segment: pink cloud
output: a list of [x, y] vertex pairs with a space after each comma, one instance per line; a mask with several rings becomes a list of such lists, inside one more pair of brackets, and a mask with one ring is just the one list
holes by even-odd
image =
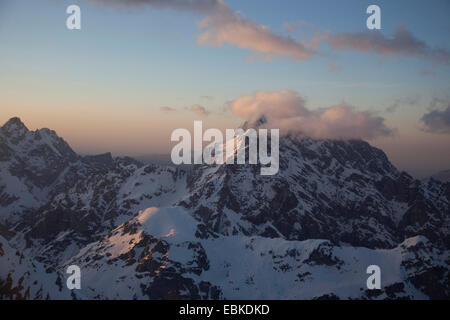
[[190, 107], [192, 108], [188, 109], [195, 113], [202, 116], [208, 116], [209, 114], [209, 113], [206, 109], [206, 108], [200, 105], [197, 104]]
[[393, 135], [393, 130], [388, 128], [384, 123], [385, 119], [374, 115], [367, 111], [360, 111], [349, 105], [343, 104], [317, 110], [310, 110], [305, 105], [305, 100], [294, 91], [290, 90], [283, 90], [279, 91], [259, 91], [251, 95], [241, 97], [229, 103], [230, 110], [235, 114], [244, 118], [251, 122], [256, 122], [263, 114], [267, 120], [267, 126], [271, 128], [278, 128], [285, 132], [294, 132], [303, 134], [312, 138], [323, 139], [371, 139], [380, 136]]
[[291, 32], [298, 28], [302, 27], [312, 31], [308, 40], [304, 39], [297, 40], [291, 37], [278, 34], [274, 32], [267, 27], [244, 17], [240, 13], [233, 10], [226, 4], [225, 0], [90, 0], [113, 6], [147, 6], [154, 9], [169, 9], [195, 13], [200, 15], [204, 18], [197, 24], [203, 31], [197, 38], [197, 43], [203, 45], [220, 46], [226, 44], [249, 50], [254, 54], [262, 55], [264, 61], [279, 57], [286, 57], [296, 61], [305, 61], [316, 55], [318, 46], [322, 42], [328, 42], [334, 50], [344, 50], [364, 52], [373, 52], [385, 56], [399, 55], [404, 56], [413, 56], [425, 58], [442, 63], [450, 63], [450, 52], [442, 48], [432, 48], [425, 42], [417, 38], [404, 27], [400, 27], [392, 37], [386, 37], [381, 32], [375, 31], [355, 33], [342, 33], [331, 35], [328, 30], [321, 32], [319, 28], [303, 20], [284, 24], [285, 29]]
[[267, 27], [242, 17], [239, 13], [234, 11], [222, 0], [218, 0], [219, 5], [199, 23], [199, 27], [205, 31], [197, 37], [198, 44], [206, 44], [214, 46], [219, 46], [225, 43], [231, 44], [243, 49], [247, 49], [270, 58], [284, 56], [299, 61], [307, 60], [316, 54], [315, 49], [316, 39], [312, 40], [309, 44], [299, 42], [289, 37], [284, 37], [273, 32]]
[[176, 109], [166, 106], [163, 106], [159, 109], [163, 112], [172, 112], [176, 111]]

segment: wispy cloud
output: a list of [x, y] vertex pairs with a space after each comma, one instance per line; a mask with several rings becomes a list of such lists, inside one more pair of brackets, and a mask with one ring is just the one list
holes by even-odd
[[390, 105], [386, 108], [386, 112], [391, 113], [393, 113], [403, 106], [415, 106], [420, 102], [420, 98], [417, 96], [414, 97], [400, 98], [394, 100], [391, 105]]
[[206, 108], [198, 104], [194, 104], [196, 105], [191, 106], [189, 110], [190, 110], [195, 113], [202, 116], [208, 116], [209, 114], [209, 113], [206, 109]]
[[[446, 107], [438, 109], [432, 110], [422, 116], [421, 121], [424, 126], [423, 129], [424, 131], [433, 133], [450, 134], [450, 101], [445, 101]], [[441, 100], [437, 102], [432, 100], [431, 107], [436, 106], [437, 103], [442, 103], [443, 101]]]
[[317, 53], [318, 47], [321, 42], [328, 42], [333, 50], [345, 50], [363, 52], [373, 52], [385, 56], [410, 56], [419, 57], [446, 64], [450, 64], [450, 52], [443, 48], [432, 48], [424, 41], [417, 38], [403, 26], [399, 27], [392, 37], [388, 37], [377, 31], [371, 31], [356, 33], [345, 33], [331, 34], [329, 30], [322, 31], [317, 27], [303, 20], [282, 25], [290, 32], [304, 27], [308, 36], [297, 40], [291, 37], [279, 34], [267, 27], [244, 17], [238, 12], [229, 7], [225, 0], [89, 0], [116, 7], [125, 6], [141, 7], [145, 6], [155, 9], [169, 9], [199, 14], [202, 18], [198, 25], [202, 32], [197, 38], [197, 43], [201, 45], [220, 46], [226, 44], [248, 50], [254, 55], [250, 57], [255, 60], [259, 54], [266, 61], [279, 57], [285, 57], [297, 61], [304, 61], [314, 57]]
[[396, 55], [403, 56], [415, 56], [429, 59], [433, 61], [446, 64], [450, 63], [450, 52], [442, 48], [432, 48], [425, 42], [417, 38], [403, 26], [400, 26], [392, 37], [386, 37], [380, 31], [375, 31], [356, 33], [342, 33], [334, 35], [329, 35], [328, 41], [333, 49], [338, 50], [347, 50], [363, 52], [373, 52], [385, 56], [392, 56]]
[[217, 9], [207, 16], [199, 23], [199, 27], [205, 31], [197, 38], [198, 44], [206, 44], [214, 46], [219, 46], [226, 43], [243, 49], [247, 49], [253, 52], [261, 54], [266, 58], [283, 57], [287, 57], [299, 61], [307, 60], [316, 54], [315, 45], [318, 42], [313, 40], [309, 43], [303, 43], [291, 38], [276, 34], [267, 27], [245, 18], [239, 13], [234, 11], [223, 1], [219, 0], [219, 5]]
[[160, 109], [160, 111], [165, 112], [173, 112], [177, 110], [171, 107], [166, 106], [162, 106]]
[[203, 15], [204, 19], [198, 23], [199, 27], [204, 31], [197, 37], [197, 43], [203, 45], [219, 46], [225, 44], [233, 45], [243, 49], [247, 49], [255, 53], [262, 54], [267, 59], [283, 56], [299, 61], [303, 61], [315, 55], [315, 45], [319, 42], [315, 38], [308, 43], [304, 43], [275, 33], [267, 27], [245, 18], [239, 13], [233, 10], [226, 4], [224, 0], [92, 0], [106, 5], [121, 6], [146, 6], [156, 9], [171, 9], [181, 11], [187, 11]]
[[305, 135], [313, 138], [330, 139], [371, 139], [380, 136], [387, 136], [391, 135], [395, 132], [385, 125], [385, 119], [377, 116], [367, 111], [359, 111], [353, 107], [346, 104], [341, 104], [326, 108], [315, 110], [308, 109], [305, 105], [305, 100], [294, 91], [290, 90], [283, 90], [279, 91], [260, 91], [251, 95], [243, 96], [229, 103], [230, 110], [235, 114], [244, 118], [251, 122], [256, 122], [263, 114], [268, 121], [268, 126], [272, 128], [278, 128], [284, 131], [291, 132], [299, 132]]

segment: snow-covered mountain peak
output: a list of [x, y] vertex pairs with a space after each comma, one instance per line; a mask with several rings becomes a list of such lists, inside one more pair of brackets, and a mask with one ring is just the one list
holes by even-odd
[[10, 119], [1, 127], [1, 132], [6, 136], [9, 138], [14, 139], [18, 139], [24, 136], [29, 131], [28, 129], [21, 120], [21, 119], [17, 117], [14, 117]]
[[55, 142], [61, 139], [54, 130], [53, 130], [46, 128], [37, 129], [35, 134], [40, 136], [43, 139], [47, 139], [52, 142]]
[[0, 130], [0, 222], [7, 223], [16, 223], [19, 217], [32, 212], [40, 207], [52, 197], [72, 186], [80, 179], [85, 178], [90, 174], [102, 170], [107, 170], [115, 165], [114, 161], [110, 154], [95, 156], [82, 157], [75, 153], [64, 139], [58, 136], [56, 132], [46, 128], [33, 131], [29, 131], [18, 117], [9, 120]]

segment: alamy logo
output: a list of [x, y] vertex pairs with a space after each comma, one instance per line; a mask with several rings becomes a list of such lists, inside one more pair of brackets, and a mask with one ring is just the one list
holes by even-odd
[[[270, 129], [270, 140], [268, 134], [268, 129], [226, 129], [226, 139], [224, 144], [223, 133], [218, 129], [208, 129], [203, 133], [202, 121], [194, 121], [193, 153], [192, 152], [192, 144], [191, 133], [186, 129], [178, 129], [174, 130], [171, 136], [171, 142], [180, 142], [172, 148], [171, 159], [174, 164], [192, 164], [192, 154], [193, 154], [194, 164], [242, 164], [246, 164], [246, 150], [248, 150], [248, 164], [261, 164], [260, 175], [275, 175], [279, 169], [279, 129]], [[204, 142], [210, 142], [206, 147], [202, 147]], [[270, 142], [270, 155], [267, 147]], [[237, 160], [235, 163], [235, 156], [237, 156]]]
[[75, 289], [80, 290], [81, 288], [81, 268], [76, 265], [72, 265], [67, 268], [67, 269], [66, 273], [70, 275], [67, 279], [66, 283], [67, 287], [70, 291]]
[[368, 29], [371, 30], [380, 30], [381, 28], [381, 10], [379, 6], [375, 5], [370, 5], [367, 9], [367, 14], [371, 14], [367, 19], [366, 24]]
[[71, 5], [66, 9], [66, 13], [71, 15], [67, 18], [66, 23], [66, 27], [70, 30], [80, 30], [81, 28], [81, 10], [79, 6], [75, 5]]
[[366, 273], [370, 275], [366, 283], [368, 289], [370, 290], [381, 289], [381, 268], [377, 265], [371, 265], [367, 267]]

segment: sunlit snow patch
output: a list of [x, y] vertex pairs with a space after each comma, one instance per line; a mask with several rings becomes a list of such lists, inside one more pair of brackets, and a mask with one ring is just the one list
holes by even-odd
[[152, 207], [154, 208], [149, 208], [140, 213], [136, 219], [142, 226], [145, 232], [157, 238], [168, 238], [172, 241], [178, 242], [189, 241], [193, 239], [197, 228], [198, 222], [181, 207], [161, 208]]

